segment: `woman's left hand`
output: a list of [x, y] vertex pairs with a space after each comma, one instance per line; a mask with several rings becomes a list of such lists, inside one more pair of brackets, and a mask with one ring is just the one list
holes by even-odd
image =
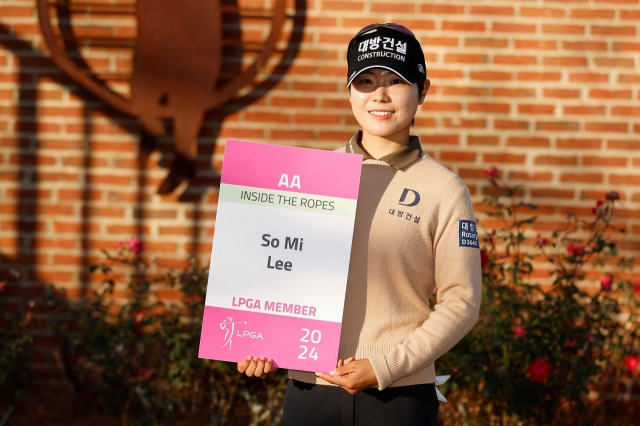
[[341, 387], [351, 394], [356, 394], [365, 389], [369, 388], [378, 384], [371, 362], [367, 359], [352, 361], [341, 366], [332, 371], [328, 374], [316, 372], [316, 376]]

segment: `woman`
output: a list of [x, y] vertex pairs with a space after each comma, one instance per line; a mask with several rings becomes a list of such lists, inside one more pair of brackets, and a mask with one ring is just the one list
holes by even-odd
[[[337, 368], [329, 373], [312, 373], [290, 370], [284, 409], [284, 425], [435, 425], [439, 403], [436, 396], [434, 362], [461, 339], [474, 325], [478, 316], [481, 286], [480, 258], [474, 216], [468, 190], [459, 178], [422, 151], [418, 137], [409, 134], [418, 107], [424, 100], [430, 85], [420, 43], [408, 29], [398, 24], [373, 24], [359, 31], [348, 45], [348, 85], [353, 114], [363, 129], [356, 133], [343, 149], [347, 152], [364, 155], [355, 224]], [[260, 376], [273, 370], [271, 360], [249, 357], [238, 364], [238, 370], [250, 376]], [[428, 300], [437, 287], [437, 305], [431, 311]]]

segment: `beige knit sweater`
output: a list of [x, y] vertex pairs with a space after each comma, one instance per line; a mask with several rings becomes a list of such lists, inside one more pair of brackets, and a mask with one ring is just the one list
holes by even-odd
[[[393, 386], [434, 383], [436, 379], [434, 362], [460, 340], [477, 322], [481, 292], [481, 269], [474, 215], [468, 189], [458, 177], [422, 151], [417, 137], [412, 137], [408, 147], [378, 160], [370, 158], [358, 144], [360, 134], [356, 134], [343, 150], [364, 155], [340, 342], [339, 357], [343, 359], [354, 356], [358, 359], [368, 358], [371, 362], [381, 390]], [[312, 373], [290, 370], [289, 377], [306, 383], [329, 384]], [[429, 305], [429, 299], [437, 285], [437, 303], [433, 311]]]

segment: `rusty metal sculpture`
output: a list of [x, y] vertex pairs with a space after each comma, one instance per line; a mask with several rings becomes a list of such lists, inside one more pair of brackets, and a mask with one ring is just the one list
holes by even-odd
[[[253, 80], [274, 51], [285, 21], [285, 0], [276, 0], [271, 13], [265, 9], [243, 11], [271, 21], [271, 30], [252, 65], [244, 71], [235, 75], [222, 84], [220, 79], [223, 57], [222, 14], [232, 6], [222, 6], [219, 0], [138, 0], [136, 5], [98, 4], [67, 0], [36, 0], [41, 31], [55, 63], [67, 76], [117, 110], [140, 119], [146, 131], [157, 137], [165, 133], [163, 119], [173, 119], [175, 149], [179, 155], [189, 160], [195, 154], [197, 147], [196, 140], [206, 111], [220, 106], [227, 102]], [[137, 42], [132, 43], [135, 47], [131, 80], [131, 99], [127, 98], [109, 88], [93, 74], [79, 67], [60, 45], [51, 23], [50, 7], [79, 12], [103, 9], [110, 13], [136, 13], [138, 28]], [[94, 38], [88, 37], [89, 42], [100, 43]]]

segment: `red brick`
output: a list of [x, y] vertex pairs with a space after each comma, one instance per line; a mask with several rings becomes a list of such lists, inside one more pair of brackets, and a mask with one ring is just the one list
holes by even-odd
[[635, 150], [640, 150], [640, 140], [607, 140], [607, 148], [610, 149]]
[[468, 145], [480, 145], [484, 146], [499, 145], [499, 137], [493, 136], [477, 136], [469, 135], [467, 138]]
[[508, 47], [508, 39], [488, 38], [465, 38], [464, 43], [464, 47], [473, 47], [496, 48], [504, 48]]
[[630, 116], [635, 117], [639, 117], [640, 115], [640, 107], [628, 106], [613, 106], [611, 110], [611, 114], [614, 115]]
[[632, 68], [635, 66], [634, 59], [630, 58], [594, 58], [594, 61], [597, 66], [606, 67], [628, 67]]
[[494, 71], [471, 71], [470, 76], [471, 80], [478, 80], [501, 81], [506, 81], [511, 80], [512, 76], [512, 72]]
[[413, 3], [395, 3], [371, 3], [371, 11], [381, 13], [389, 12], [398, 13], [416, 13], [416, 5]]
[[573, 9], [570, 14], [571, 18], [586, 19], [613, 19], [615, 16], [615, 10], [609, 9]]
[[[421, 37], [420, 40], [423, 46], [441, 46], [454, 47], [458, 46], [459, 41], [458, 38], [452, 37]], [[432, 73], [429, 71], [430, 75]]]
[[579, 72], [569, 73], [569, 81], [574, 82], [609, 82], [609, 75], [605, 73], [601, 73], [585, 72], [581, 73]]
[[436, 144], [455, 145], [459, 145], [459, 135], [439, 134], [430, 134], [428, 135], [420, 135], [420, 139], [423, 144]]
[[282, 123], [290, 123], [290, 116], [287, 114], [268, 112], [245, 112], [245, 120], [248, 121], [259, 122]]
[[543, 155], [535, 157], [534, 164], [549, 165], [563, 165], [576, 166], [578, 163], [578, 157], [574, 156], [563, 156]]
[[463, 162], [474, 162], [476, 158], [476, 154], [471, 152], [449, 151], [442, 151], [440, 154], [440, 161]]
[[484, 163], [501, 163], [520, 164], [524, 164], [527, 155], [522, 154], [502, 153], [484, 153], [482, 158]]
[[31, 17], [35, 16], [35, 7], [31, 6], [32, 5], [27, 6], [7, 5], [0, 5], [0, 15], [4, 18], [14, 18], [19, 17], [17, 18]]
[[473, 54], [461, 54], [452, 53], [450, 54], [444, 54], [444, 63], [456, 63], [479, 64], [483, 64], [487, 62], [487, 55]]
[[468, 102], [468, 110], [471, 112], [499, 113], [510, 113], [510, 105], [505, 103], [498, 103], [476, 102]]
[[519, 104], [518, 107], [518, 113], [523, 114], [544, 114], [548, 115], [554, 113], [554, 105], [529, 104]]
[[507, 141], [507, 146], [532, 147], [550, 147], [550, 143], [549, 139], [541, 137], [509, 137]]
[[558, 139], [557, 144], [557, 148], [564, 149], [599, 149], [602, 145], [602, 141], [598, 139], [575, 139]]
[[427, 101], [421, 105], [421, 109], [428, 111], [459, 111], [462, 109], [462, 105], [460, 103], [448, 102], [437, 102]]
[[[553, 178], [553, 174], [549, 172], [517, 172], [511, 171], [509, 174], [509, 179], [520, 181], [550, 182]], [[539, 214], [538, 210], [529, 212], [532, 213], [536, 212]]]
[[511, 55], [495, 55], [493, 59], [493, 63], [498, 64], [526, 65], [535, 65], [537, 62], [537, 58], [534, 56], [527, 56], [519, 55], [521, 56]]
[[481, 32], [485, 31], [485, 22], [464, 22], [442, 21], [442, 30], [447, 31], [477, 31]]
[[614, 41], [612, 50], [614, 51], [618, 51], [625, 52], [631, 51], [635, 52], [636, 51], [640, 51], [640, 42], [615, 42]]
[[452, 119], [448, 118], [443, 118], [443, 126], [446, 128], [487, 128], [487, 123], [486, 119], [462, 119], [456, 118]]
[[580, 98], [580, 89], [571, 89], [549, 88], [544, 88], [543, 93], [544, 97], [555, 98]]
[[607, 50], [607, 42], [601, 41], [563, 41], [562, 45], [564, 50], [585, 50], [589, 51], [602, 50]]
[[582, 25], [572, 25], [550, 24], [542, 24], [542, 32], [545, 34], [579, 34], [581, 35], [585, 33], [585, 27]]
[[420, 9], [421, 14], [431, 14], [435, 15], [446, 14], [459, 14], [464, 13], [465, 5], [437, 4], [421, 4]]
[[428, 72], [430, 78], [439, 79], [459, 79], [463, 77], [463, 72], [458, 69], [447, 70], [449, 69], [429, 69]]
[[293, 90], [297, 92], [326, 92], [333, 93], [338, 91], [338, 85], [335, 83], [311, 82], [299, 82], [295, 81], [297, 82], [293, 82]]
[[561, 77], [561, 73], [557, 72], [518, 72], [517, 76], [517, 80], [524, 81], [559, 81]]
[[487, 96], [487, 88], [481, 87], [463, 87], [447, 86], [443, 86], [442, 89], [442, 94], [449, 96]]
[[276, 140], [298, 140], [296, 141], [313, 140], [313, 132], [309, 130], [284, 130], [272, 129], [270, 132], [270, 138]]
[[471, 14], [486, 15], [493, 15], [510, 16], [514, 15], [514, 11], [513, 7], [509, 6], [471, 6], [470, 11]]
[[620, 175], [612, 174], [609, 178], [609, 183], [613, 185], [640, 185], [640, 175]]
[[566, 115], [604, 115], [605, 111], [605, 106], [585, 106], [581, 105], [577, 106], [567, 106], [569, 105], [563, 107], [563, 113]]
[[543, 65], [548, 66], [578, 66], [583, 67], [587, 65], [587, 61], [586, 57], [543, 57]]
[[340, 120], [340, 116], [336, 114], [330, 114], [324, 113], [320, 114], [295, 114], [295, 123], [306, 123], [329, 124], [338, 124]]
[[325, 0], [321, 2], [321, 9], [324, 10], [349, 11], [364, 11], [364, 1], [335, 1]]
[[507, 97], [511, 98], [516, 97], [535, 97], [535, 89], [523, 88], [493, 88], [491, 91], [491, 96], [496, 97]]
[[557, 42], [552, 40], [540, 40], [536, 39], [534, 40], [515, 40], [514, 42], [515, 48], [520, 49], [525, 49], [548, 50], [557, 50]]
[[586, 131], [605, 132], [628, 132], [628, 123], [603, 122], [586, 122]]
[[565, 10], [557, 8], [539, 7], [521, 7], [520, 12], [520, 16], [543, 17], [565, 17]]
[[82, 215], [86, 217], [110, 217], [119, 218], [124, 216], [125, 209], [116, 207], [107, 207], [87, 206], [83, 206], [82, 211]]
[[315, 107], [316, 103], [316, 98], [292, 97], [288, 97], [280, 96], [278, 97], [273, 97], [270, 101], [271, 105], [281, 107], [294, 107], [311, 108]]
[[620, 74], [618, 78], [618, 82], [621, 83], [640, 83], [640, 74], [636, 75], [628, 74]]
[[588, 183], [603, 183], [603, 174], [599, 173], [562, 173], [560, 177], [560, 182], [565, 182]]
[[586, 166], [612, 167], [625, 167], [627, 164], [627, 159], [622, 157], [612, 157], [590, 156], [584, 156], [583, 159], [583, 164]]
[[593, 25], [591, 28], [591, 35], [603, 35], [608, 36], [612, 35], [625, 36], [636, 36], [636, 26], [609, 26]]
[[632, 95], [631, 90], [618, 90], [596, 89], [591, 89], [589, 92], [589, 97], [597, 99], [630, 99]]
[[536, 130], [547, 131], [578, 131], [580, 126], [578, 122], [566, 122], [568, 121], [550, 122], [540, 121], [536, 123]]
[[534, 33], [536, 30], [536, 24], [504, 23], [495, 22], [492, 27], [492, 31], [498, 32], [519, 33]]
[[640, 10], [636, 9], [632, 9], [634, 10], [620, 10], [620, 18], [623, 19], [640, 20]]
[[525, 121], [507, 120], [494, 120], [494, 129], [518, 129], [525, 130], [529, 128], [529, 123]]

